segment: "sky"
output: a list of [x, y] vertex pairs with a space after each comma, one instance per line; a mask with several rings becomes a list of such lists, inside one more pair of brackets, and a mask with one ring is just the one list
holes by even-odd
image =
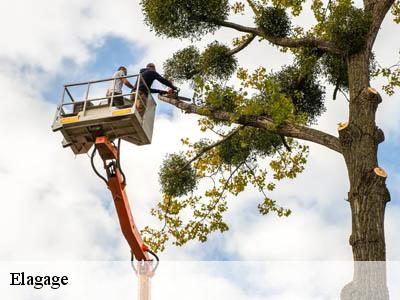
[[[0, 264], [8, 270], [19, 264], [41, 262], [51, 268], [53, 262], [80, 262], [101, 261], [100, 270], [109, 261], [123, 261], [129, 258], [128, 247], [120, 232], [111, 197], [102, 182], [92, 173], [89, 158], [84, 155], [75, 157], [71, 150], [61, 148], [61, 134], [52, 132], [50, 127], [65, 83], [110, 77], [118, 66], [126, 64], [129, 73], [134, 73], [151, 61], [160, 67], [177, 50], [189, 45], [191, 41], [169, 40], [157, 36], [144, 25], [139, 1], [117, 0], [111, 2], [103, 0], [39, 0], [35, 1], [16, 0], [0, 2], [0, 89], [3, 95], [0, 113], [0, 126], [3, 141], [0, 150], [1, 207], [0, 212]], [[346, 170], [342, 158], [330, 150], [310, 143], [310, 155], [305, 171], [294, 180], [280, 182], [272, 195], [280, 204], [292, 208], [293, 214], [288, 218], [258, 215], [256, 207], [262, 197], [256, 190], [248, 190], [235, 199], [231, 198], [227, 215], [230, 231], [222, 235], [218, 233], [212, 235], [207, 243], [192, 242], [183, 247], [170, 247], [159, 256], [166, 262], [165, 272], [174, 270], [173, 265], [190, 266], [188, 280], [197, 280], [199, 275], [203, 282], [221, 282], [221, 286], [212, 283], [210, 292], [217, 296], [222, 291], [229, 291], [223, 299], [257, 299], [251, 291], [260, 290], [265, 276], [283, 278], [285, 273], [277, 262], [303, 262], [327, 264], [339, 261], [350, 261], [352, 256], [348, 240], [351, 229], [350, 210], [346, 201], [348, 186]], [[149, 212], [161, 197], [158, 175], [158, 168], [166, 154], [181, 150], [180, 138], [185, 137], [195, 140], [204, 136], [197, 128], [198, 117], [184, 114], [164, 103], [158, 103], [157, 113], [152, 144], [140, 147], [125, 143], [122, 150], [124, 169], [128, 179], [127, 191], [137, 226], [159, 225]], [[379, 164], [390, 174], [387, 181], [392, 200], [387, 206], [385, 223], [388, 260], [400, 260], [400, 243], [398, 232], [400, 222], [398, 141], [400, 134], [400, 109], [398, 94], [392, 97], [383, 94], [383, 102], [378, 110], [377, 123], [385, 132], [386, 139], [379, 149]], [[272, 70], [291, 62], [290, 56], [263, 42], [257, 41], [238, 55], [239, 64], [251, 70], [263, 65]], [[391, 65], [397, 62], [400, 39], [397, 27], [388, 15], [377, 38], [375, 53], [380, 65]], [[327, 87], [326, 112], [315, 126], [337, 136], [337, 123], [347, 119], [347, 103], [343, 97], [331, 101], [332, 87]], [[223, 265], [219, 261], [237, 261], [235, 268], [253, 268], [254, 261], [273, 265], [261, 268], [260, 278], [247, 277], [251, 284], [230, 270], [229, 262]], [[232, 30], [222, 29], [213, 36], [207, 35], [195, 45], [201, 47], [215, 40], [230, 42], [235, 35]], [[247, 23], [251, 22], [250, 11], [243, 16], [234, 16], [233, 20]], [[299, 22], [309, 25], [309, 13], [305, 12]], [[384, 82], [376, 79], [372, 85], [379, 90]], [[270, 299], [292, 299], [287, 295], [281, 294]], [[183, 92], [190, 96], [191, 90], [183, 85]], [[14, 299], [31, 299], [23, 293]], [[304, 299], [316, 292], [310, 288]], [[204, 261], [215, 261], [213, 266], [209, 263], [195, 264]], [[169, 287], [167, 280], [159, 286]], [[90, 275], [94, 270], [83, 267]], [[61, 263], [63, 269], [70, 263]], [[262, 291], [260, 298], [266, 299]]]

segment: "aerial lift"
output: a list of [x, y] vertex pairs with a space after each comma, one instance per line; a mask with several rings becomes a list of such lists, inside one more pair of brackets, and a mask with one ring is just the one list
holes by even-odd
[[[156, 104], [141, 75], [131, 75], [126, 78], [136, 78], [137, 82], [142, 81], [147, 88], [147, 92], [139, 91], [139, 83], [137, 89], [122, 95], [124, 102], [114, 106], [114, 95], [108, 96], [101, 95], [90, 97], [90, 89], [97, 84], [115, 82], [116, 78], [112, 78], [65, 85], [60, 105], [58, 107], [52, 127], [53, 131], [60, 131], [64, 138], [62, 143], [63, 147], [68, 147], [76, 154], [87, 154], [92, 147], [91, 164], [94, 171], [106, 184], [112, 195], [122, 232], [130, 247], [132, 266], [139, 278], [139, 300], [150, 300], [150, 281], [159, 263], [158, 257], [143, 241], [139, 231], [134, 222], [125, 188], [126, 184], [126, 179], [121, 167], [120, 156], [121, 139], [137, 145], [151, 144]], [[106, 178], [96, 169], [94, 162], [95, 154], [98, 153], [103, 162], [106, 173]], [[73, 95], [72, 89], [84, 87], [85, 91], [82, 99], [77, 100]], [[145, 107], [144, 113], [137, 110], [139, 102]]]

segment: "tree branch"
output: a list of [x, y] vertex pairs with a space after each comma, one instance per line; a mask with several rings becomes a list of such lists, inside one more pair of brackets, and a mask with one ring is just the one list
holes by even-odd
[[221, 20], [217, 20], [213, 19], [211, 20], [207, 20], [207, 21], [223, 27], [234, 29], [241, 32], [250, 33], [254, 34], [258, 36], [263, 36], [263, 32], [259, 29], [258, 28], [245, 26], [235, 23], [227, 21]]
[[259, 12], [255, 3], [253, 3], [255, 2], [251, 0], [247, 0], [248, 3], [251, 8], [256, 16], [260, 15], [259, 14]]
[[282, 143], [288, 152], [291, 152], [291, 149], [286, 140], [284, 136], [280, 135], [280, 136]]
[[255, 36], [254, 34], [251, 34], [243, 43], [235, 48], [230, 50], [228, 53], [229, 56], [236, 54], [245, 48], [254, 40]]
[[250, 33], [261, 37], [273, 44], [279, 46], [293, 48], [303, 47], [316, 48], [324, 51], [338, 54], [342, 54], [343, 51], [335, 47], [331, 42], [320, 39], [314, 37], [292, 38], [283, 38], [267, 36], [261, 29], [257, 28], [244, 26], [239, 24], [227, 21], [219, 20], [209, 20], [220, 26], [234, 29], [238, 31], [243, 32]]
[[380, 29], [380, 27], [388, 11], [395, 1], [395, 0], [370, 0], [368, 1], [364, 1], [365, 8], [366, 12], [370, 13], [372, 18], [372, 23], [368, 34], [367, 43], [367, 51], [371, 51], [375, 41], [377, 35]]
[[235, 173], [242, 167], [245, 162], [242, 162], [233, 170], [226, 181], [218, 198], [214, 203], [207, 213], [207, 214], [202, 217], [203, 218], [198, 221], [199, 223], [203, 223], [205, 220], [210, 214], [217, 206], [221, 200], [227, 188], [230, 181]]
[[164, 102], [168, 103], [182, 110], [187, 113], [190, 113], [208, 117], [215, 120], [230, 122], [247, 126], [250, 126], [267, 130], [274, 133], [284, 136], [313, 142], [324, 146], [339, 153], [342, 153], [341, 145], [338, 138], [327, 133], [314, 129], [305, 126], [284, 122], [276, 128], [276, 126], [271, 119], [265, 116], [244, 116], [240, 118], [235, 118], [234, 114], [228, 112], [216, 110], [211, 110], [206, 107], [200, 107], [196, 105], [187, 103], [170, 97], [159, 95], [159, 99]]

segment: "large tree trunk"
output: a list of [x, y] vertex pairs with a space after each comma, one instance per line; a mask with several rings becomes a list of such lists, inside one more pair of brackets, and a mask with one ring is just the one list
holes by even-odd
[[352, 233], [350, 237], [350, 245], [352, 246], [354, 262], [354, 274], [353, 281], [344, 287], [341, 294], [341, 299], [389, 299], [388, 291], [386, 283], [386, 267], [385, 263], [386, 257], [384, 229], [384, 215], [386, 203], [391, 199], [385, 183], [386, 176], [380, 171], [377, 158], [378, 146], [384, 139], [383, 132], [376, 126], [375, 119], [376, 110], [382, 99], [377, 92], [369, 87], [369, 52], [365, 51], [348, 57], [350, 106], [348, 126], [339, 131], [339, 135], [343, 153], [348, 171], [350, 186], [348, 200], [350, 204], [352, 216]]

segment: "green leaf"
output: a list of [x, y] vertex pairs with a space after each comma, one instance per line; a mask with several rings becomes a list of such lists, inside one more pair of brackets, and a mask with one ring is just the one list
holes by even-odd
[[145, 16], [145, 22], [155, 31], [157, 35], [163, 35], [172, 38], [184, 38], [199, 39], [205, 34], [214, 32], [218, 27], [211, 20], [225, 20], [230, 10], [229, 0], [210, 0], [206, 1], [198, 0], [141, 0], [142, 9]]

